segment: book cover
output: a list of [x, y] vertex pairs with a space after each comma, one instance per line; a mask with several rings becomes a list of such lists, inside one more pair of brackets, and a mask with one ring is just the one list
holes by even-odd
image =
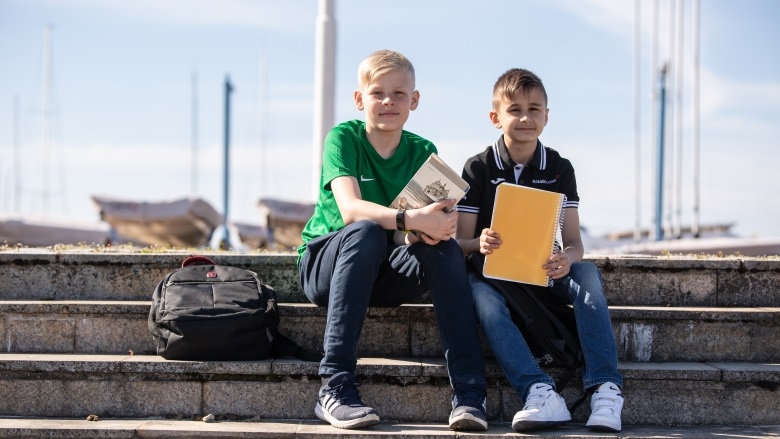
[[389, 206], [396, 209], [400, 208], [409, 209], [420, 208], [437, 201], [445, 199], [454, 199], [459, 202], [469, 189], [468, 183], [455, 172], [436, 154], [432, 153]]
[[562, 222], [563, 204], [566, 198], [564, 194], [507, 183], [503, 183], [497, 187], [491, 223], [491, 229], [500, 234], [502, 245], [484, 258], [483, 274], [486, 277], [543, 286], [549, 285], [551, 280], [542, 266], [554, 250], [557, 233]]

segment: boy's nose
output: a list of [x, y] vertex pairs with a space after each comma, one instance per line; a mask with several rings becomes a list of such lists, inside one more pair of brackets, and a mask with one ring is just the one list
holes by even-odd
[[382, 102], [383, 105], [390, 105], [394, 103], [390, 97], [386, 97]]

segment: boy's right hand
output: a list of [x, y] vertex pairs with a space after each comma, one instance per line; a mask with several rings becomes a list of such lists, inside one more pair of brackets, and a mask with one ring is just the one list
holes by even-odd
[[486, 255], [491, 254], [494, 250], [498, 248], [502, 242], [498, 233], [488, 228], [483, 229], [479, 239], [479, 250], [481, 254]]
[[407, 228], [417, 230], [423, 232], [435, 242], [448, 240], [453, 237], [456, 231], [458, 213], [453, 208], [450, 212], [446, 212], [455, 205], [455, 200], [449, 199], [439, 201], [418, 209], [407, 210]]

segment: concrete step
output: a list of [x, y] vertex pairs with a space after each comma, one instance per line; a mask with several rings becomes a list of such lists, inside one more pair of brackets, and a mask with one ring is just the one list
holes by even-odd
[[[274, 360], [251, 362], [205, 362], [167, 361], [155, 356], [15, 354], [0, 354], [0, 417], [62, 417], [82, 419], [93, 414], [103, 418], [143, 418], [190, 419], [212, 413], [222, 419], [247, 420], [314, 420], [313, 408], [319, 386], [316, 363], [293, 360]], [[742, 363], [653, 363], [622, 362], [619, 366], [625, 380], [623, 391], [626, 402], [623, 413], [623, 425], [780, 425], [780, 364]], [[357, 368], [363, 399], [378, 410], [383, 420], [404, 423], [445, 423], [449, 413], [450, 388], [443, 360], [422, 358], [361, 358]], [[498, 366], [491, 362], [488, 368], [488, 415], [491, 422], [509, 422], [520, 406], [517, 395], [506, 383]], [[573, 382], [561, 393], [570, 402], [579, 394], [580, 382]], [[574, 422], [583, 423], [589, 414], [589, 404], [582, 404], [573, 414]]]
[[[621, 361], [725, 361], [780, 362], [780, 308], [656, 307], [638, 307], [612, 306], [610, 311]], [[155, 354], [154, 345], [148, 331], [147, 320], [151, 301], [0, 301], [0, 343], [4, 352], [27, 353], [80, 353], [125, 354], [131, 351], [137, 354]], [[433, 357], [442, 356], [432, 305], [417, 304], [391, 308], [370, 308], [359, 347], [359, 355], [400, 357], [415, 356]], [[327, 309], [308, 304], [280, 304], [281, 331], [308, 349], [321, 350]], [[486, 357], [491, 355], [485, 347]]]
[[[610, 304], [621, 306], [694, 306], [717, 307], [780, 307], [780, 258], [726, 258], [682, 257], [591, 257], [586, 258], [602, 270], [605, 288]], [[48, 251], [37, 249], [9, 249], [0, 251], [0, 300], [148, 300], [158, 282], [171, 270], [178, 267], [187, 254], [183, 252], [137, 253], [75, 251]], [[301, 292], [296, 267], [296, 255], [289, 253], [242, 254], [218, 252], [206, 254], [221, 264], [243, 267], [256, 271], [264, 282], [274, 287], [283, 302], [308, 302]]]
[[[299, 439], [354, 438], [457, 438], [471, 435], [450, 431], [443, 423], [382, 423], [366, 430], [338, 430], [321, 422], [311, 421], [243, 421], [223, 421], [212, 423], [189, 420], [142, 419], [101, 419], [95, 423], [80, 419], [18, 418], [0, 418], [0, 438], [102, 438], [106, 439], [145, 438], [245, 438], [276, 439], [280, 438]], [[705, 439], [716, 437], [746, 438], [775, 437], [780, 436], [780, 426], [670, 426], [666, 425], [644, 426], [625, 425], [621, 433], [597, 434], [579, 424], [570, 424], [547, 430], [523, 433], [524, 438], [563, 437], [574, 439], [601, 437], [629, 438], [678, 438]], [[491, 423], [487, 432], [473, 435], [485, 439], [500, 439], [515, 434], [507, 423]]]

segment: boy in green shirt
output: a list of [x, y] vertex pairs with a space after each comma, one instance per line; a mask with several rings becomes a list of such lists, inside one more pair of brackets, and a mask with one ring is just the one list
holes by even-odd
[[[417, 108], [419, 98], [412, 64], [400, 53], [384, 50], [371, 54], [358, 67], [358, 86], [354, 98], [357, 109], [365, 112], [365, 122], [357, 120], [345, 122], [333, 128], [325, 139], [320, 190], [314, 213], [303, 231], [298, 263], [304, 293], [316, 305], [329, 307], [324, 339], [325, 355], [318, 370], [323, 382], [314, 414], [338, 428], [364, 428], [380, 422], [377, 412], [363, 403], [358, 392], [355, 374], [357, 345], [368, 306], [388, 307], [400, 305], [430, 290], [451, 383], [454, 390], [449, 426], [453, 430], [487, 430], [485, 408], [486, 382], [482, 354], [463, 254], [453, 236], [456, 230], [457, 212], [449, 211], [455, 200], [443, 200], [413, 211], [388, 207], [417, 170], [436, 148], [431, 142], [403, 129], [410, 112]], [[419, 238], [406, 230], [420, 231]]]

